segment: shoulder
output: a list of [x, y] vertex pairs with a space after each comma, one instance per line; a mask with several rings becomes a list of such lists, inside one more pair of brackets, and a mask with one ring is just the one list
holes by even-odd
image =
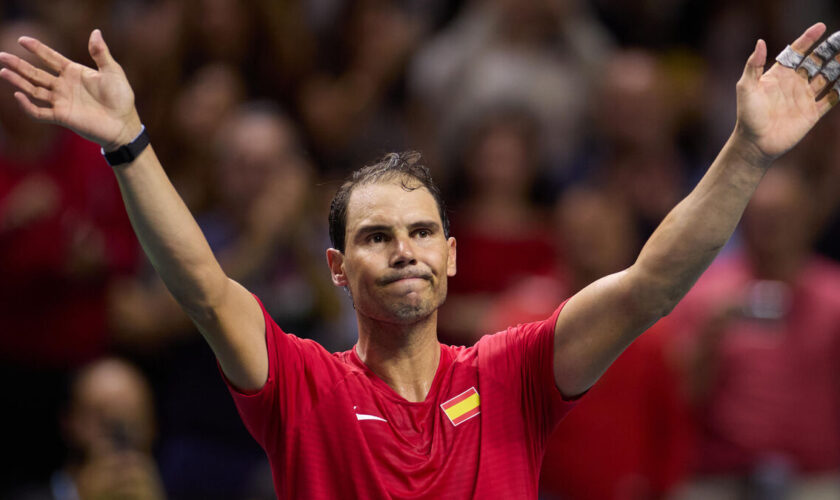
[[553, 357], [555, 324], [565, 302], [544, 319], [537, 321], [517, 324], [493, 334], [483, 336], [473, 347], [467, 348], [474, 354], [480, 370], [488, 370], [492, 373], [498, 373], [502, 378], [525, 369], [529, 369], [545, 363], [550, 364]]
[[[283, 330], [272, 317], [260, 299], [254, 295], [262, 311], [265, 324], [265, 339], [269, 357], [270, 371], [286, 371], [285, 376], [295, 377], [302, 370], [322, 370], [326, 367], [331, 367], [340, 371], [352, 367], [349, 354], [353, 350], [337, 353], [331, 353], [320, 344], [314, 340], [301, 337]], [[323, 374], [330, 374], [331, 370], [326, 370]]]

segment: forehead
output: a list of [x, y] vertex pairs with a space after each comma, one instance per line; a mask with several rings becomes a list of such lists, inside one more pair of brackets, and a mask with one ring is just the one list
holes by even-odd
[[362, 226], [371, 225], [379, 225], [394, 226], [405, 225], [422, 220], [431, 220], [441, 224], [441, 220], [436, 201], [430, 192], [423, 186], [416, 182], [408, 182], [409, 190], [404, 187], [401, 179], [396, 179], [357, 186], [352, 190], [347, 206], [346, 226], [349, 235]]

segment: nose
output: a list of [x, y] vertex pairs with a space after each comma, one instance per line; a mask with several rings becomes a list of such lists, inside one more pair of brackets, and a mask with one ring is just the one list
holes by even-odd
[[412, 243], [410, 238], [406, 236], [399, 236], [394, 239], [394, 248], [390, 263], [391, 267], [395, 267], [398, 268], [417, 264]]

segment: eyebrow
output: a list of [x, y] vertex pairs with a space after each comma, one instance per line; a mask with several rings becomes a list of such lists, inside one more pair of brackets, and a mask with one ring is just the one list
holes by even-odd
[[[354, 232], [358, 235], [368, 234], [375, 232], [391, 232], [394, 226], [381, 224], [362, 225]], [[436, 231], [440, 230], [441, 224], [433, 220], [426, 220], [424, 221], [420, 221], [414, 222], [408, 225], [409, 231], [421, 228], [428, 228]]]
[[409, 229], [413, 230], [420, 228], [427, 228], [432, 229], [436, 231], [440, 229], [440, 224], [433, 220], [427, 220], [425, 221], [421, 221], [415, 222], [409, 225]]
[[369, 225], [364, 225], [357, 228], [355, 232], [357, 235], [369, 233], [374, 232], [387, 232], [391, 231], [392, 227], [387, 225], [379, 224], [373, 224]]

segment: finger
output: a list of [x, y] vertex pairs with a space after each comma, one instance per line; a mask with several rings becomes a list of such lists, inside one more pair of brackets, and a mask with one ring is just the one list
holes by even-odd
[[755, 84], [759, 79], [763, 73], [766, 62], [767, 51], [766, 44], [762, 39], [759, 39], [752, 54], [748, 57], [741, 80], [742, 83], [749, 87]]
[[812, 91], [817, 95], [821, 94], [825, 89], [826, 85], [830, 84], [840, 76], [840, 62], [838, 62], [837, 57], [840, 50], [840, 32], [835, 32], [816, 47], [809, 57], [815, 61], [819, 61], [821, 66], [820, 73], [813, 78], [810, 85]]
[[[822, 23], [816, 23], [810, 27], [791, 44], [792, 49], [799, 54], [807, 54], [811, 48], [826, 30], [826, 26]], [[777, 62], [771, 69], [783, 68], [783, 66]]]
[[802, 54], [808, 53], [812, 47], [820, 38], [824, 34], [826, 27], [822, 22], [815, 24], [809, 28], [795, 41], [790, 45], [793, 49]]
[[812, 79], [810, 83], [811, 90], [817, 95], [821, 94], [826, 88], [826, 86], [834, 82], [840, 75], [840, 61], [838, 61], [838, 56], [834, 56], [825, 63], [821, 69], [819, 74]]
[[71, 61], [53, 49], [34, 38], [23, 36], [18, 39], [19, 44], [37, 56], [51, 69], [59, 73], [68, 65], [71, 64]]
[[45, 71], [37, 68], [28, 62], [18, 57], [8, 53], [0, 52], [0, 63], [37, 85], [51, 90], [56, 77]]
[[2, 68], [0, 71], [0, 78], [4, 79], [19, 89], [38, 100], [48, 102], [50, 101], [51, 93], [42, 87], [37, 87], [21, 76], [7, 68]]
[[52, 122], [53, 121], [53, 113], [52, 109], [48, 108], [39, 107], [33, 104], [23, 92], [18, 91], [13, 94], [19, 104], [28, 115], [39, 121]]
[[[827, 80], [822, 71], [819, 71], [810, 79], [809, 86], [814, 95], [818, 95], [829, 81]], [[812, 53], [806, 58], [813, 61], [818, 67], [822, 67], [822, 61]], [[796, 71], [801, 75], [800, 71], [804, 71], [801, 67]], [[807, 71], [806, 76], [807, 78]]]
[[109, 68], [116, 64], [104, 40], [101, 32], [99, 29], [95, 29], [91, 33], [88, 46], [89, 53], [97, 65], [99, 70], [104, 70]]
[[[791, 47], [800, 54], [808, 54], [814, 45], [824, 33], [827, 27], [822, 23], [816, 23], [805, 31], [798, 39], [791, 44]], [[796, 71], [799, 75], [807, 79], [811, 79], [805, 68], [799, 67]]]
[[835, 83], [832, 89], [827, 92], [823, 97], [816, 101], [817, 109], [821, 117], [824, 115], [830, 110], [840, 101], [840, 83]]

